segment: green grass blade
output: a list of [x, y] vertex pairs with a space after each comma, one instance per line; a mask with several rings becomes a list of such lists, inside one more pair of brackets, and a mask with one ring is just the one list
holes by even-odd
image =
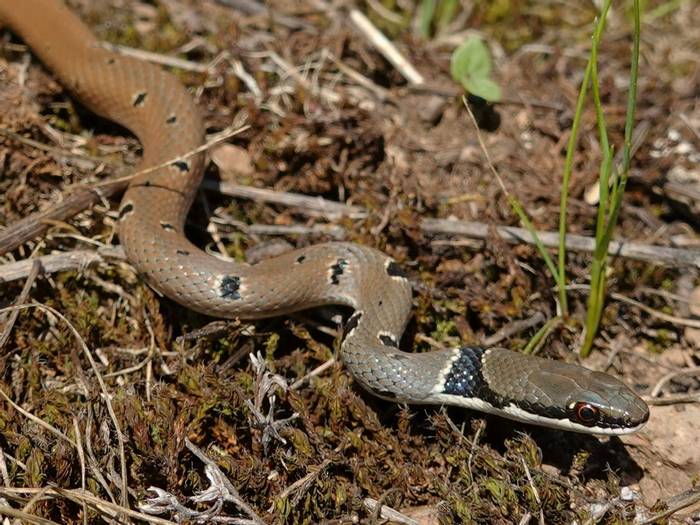
[[[608, 198], [603, 201], [603, 183], [608, 184], [607, 178], [613, 173], [613, 151], [611, 147], [606, 148], [601, 173], [601, 209], [604, 205], [610, 209], [607, 220], [599, 207], [598, 220], [596, 227], [596, 246], [591, 271], [591, 289], [589, 297], [585, 339], [580, 354], [585, 358], [590, 352], [600, 321], [604, 305], [608, 248], [618, 217], [628, 177], [633, 147], [633, 135], [636, 106], [639, 60], [640, 34], [641, 32], [639, 0], [634, 0], [634, 23], [632, 57], [626, 116], [622, 166], [618, 177], [614, 178], [612, 190]], [[594, 87], [599, 128], [601, 129], [601, 144], [607, 140], [607, 133], [604, 129], [600, 100]]]
[[587, 90], [591, 75], [592, 63], [589, 59], [579, 93], [570, 136], [568, 141], [560, 198], [559, 236], [557, 281], [561, 314], [565, 319], [568, 315], [568, 306], [565, 286], [566, 282], [566, 247], [565, 247], [567, 224], [568, 196], [571, 175], [573, 170], [573, 161]]
[[431, 35], [431, 29], [436, 9], [436, 0], [421, 0], [419, 7], [419, 28], [420, 34], [423, 39], [428, 39]]

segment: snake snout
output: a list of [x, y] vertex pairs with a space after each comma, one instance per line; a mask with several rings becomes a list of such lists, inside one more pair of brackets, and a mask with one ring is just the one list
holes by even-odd
[[617, 429], [619, 434], [637, 431], [649, 420], [649, 409], [646, 403], [624, 383], [609, 375], [601, 372], [589, 372], [587, 384], [574, 394], [574, 398], [568, 405], [570, 419], [580, 424], [608, 429]]

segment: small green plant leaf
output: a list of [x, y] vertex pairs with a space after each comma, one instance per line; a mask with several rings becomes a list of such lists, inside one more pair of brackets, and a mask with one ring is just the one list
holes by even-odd
[[468, 77], [461, 82], [465, 88], [469, 93], [480, 97], [490, 102], [498, 102], [501, 98], [501, 89], [494, 81], [486, 77]]
[[475, 76], [486, 77], [490, 75], [492, 70], [491, 60], [489, 52], [482, 40], [473, 36], [466, 39], [453, 53], [451, 57], [451, 73], [454, 80], [461, 83], [465, 76]]
[[491, 56], [487, 47], [482, 40], [477, 37], [469, 37], [454, 51], [451, 57], [450, 71], [453, 79], [463, 85], [468, 92], [481, 97], [489, 101], [498, 101], [502, 95], [497, 84], [490, 79], [492, 68]]

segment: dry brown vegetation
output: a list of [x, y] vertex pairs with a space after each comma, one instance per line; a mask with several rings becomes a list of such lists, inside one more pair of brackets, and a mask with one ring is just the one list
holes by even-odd
[[[611, 290], [594, 355], [584, 364], [616, 374], [653, 401], [651, 420], [644, 432], [626, 438], [598, 439], [523, 426], [461, 410], [399, 406], [368, 396], [336, 363], [317, 371], [334, 356], [337, 325], [316, 313], [251, 323], [220, 322], [189, 312], [152, 292], [113, 248], [117, 199], [105, 199], [69, 220], [52, 222], [46, 233], [3, 256], [0, 274], [1, 329], [10, 330], [0, 340], [0, 513], [24, 523], [140, 522], [323, 523], [381, 523], [390, 508], [419, 523], [690, 523], [699, 517], [700, 354], [698, 257], [700, 129], [700, 5], [690, 1], [649, 2], [643, 20], [638, 116], [649, 128], [635, 159], [617, 236], [643, 244], [680, 248], [696, 260], [668, 265], [617, 257], [611, 267]], [[189, 217], [190, 236], [204, 246], [242, 260], [253, 246], [274, 250], [270, 240], [300, 246], [338, 237], [383, 249], [404, 264], [415, 285], [415, 319], [404, 342], [421, 350], [462, 342], [478, 344], [505, 327], [508, 335], [499, 343], [518, 350], [557, 309], [552, 280], [535, 248], [498, 239], [494, 226], [519, 224], [488, 168], [449, 71], [449, 54], [467, 30], [481, 32], [495, 54], [495, 78], [504, 89], [505, 101], [492, 107], [477, 104], [488, 150], [507, 186], [523, 203], [540, 231], [557, 228], [560, 179], [573, 110], [589, 47], [594, 7], [573, 2], [476, 2], [448, 30], [427, 41], [415, 36], [410, 28], [412, 1], [357, 4], [429, 81], [427, 87], [411, 86], [349, 22], [347, 2], [277, 1], [271, 11], [248, 15], [224, 2], [184, 0], [70, 2], [102, 40], [184, 61], [171, 67], [197, 98], [211, 133], [244, 123], [249, 127], [210, 153], [209, 179], [311, 195], [356, 206], [348, 217], [331, 216], [302, 204], [287, 206], [262, 197], [235, 200], [215, 190], [202, 191]], [[124, 131], [91, 115], [65, 92], [14, 35], [4, 32], [0, 54], [0, 224], [10, 224], [69, 195], [75, 185], [123, 175], [137, 158], [139, 144]], [[622, 143], [630, 40], [628, 3], [615, 4], [600, 53], [601, 90], [613, 141]], [[592, 109], [585, 114], [571, 192], [570, 232], [590, 236], [596, 211], [585, 199], [597, 176], [600, 153]], [[574, 360], [585, 310], [585, 290], [571, 286], [571, 321], [554, 329], [538, 352], [554, 359]], [[56, 273], [26, 272], [10, 262], [77, 250], [101, 253], [99, 260]], [[488, 225], [486, 240], [426, 232], [424, 218], [454, 218]], [[567, 260], [572, 285], [585, 285], [590, 255], [579, 251]]]

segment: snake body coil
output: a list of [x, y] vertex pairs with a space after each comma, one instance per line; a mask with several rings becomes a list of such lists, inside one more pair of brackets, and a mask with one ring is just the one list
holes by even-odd
[[203, 143], [204, 131], [200, 113], [185, 89], [173, 76], [148, 63], [117, 55], [101, 47], [87, 27], [58, 0], [0, 0], [0, 21], [15, 31], [78, 99], [96, 113], [129, 128], [141, 141], [144, 153], [141, 168], [168, 164], [132, 180], [119, 210], [119, 236], [130, 262], [156, 290], [187, 307], [212, 316], [251, 319], [270, 317], [320, 305], [335, 304], [351, 307], [355, 312], [348, 320], [341, 348], [341, 358], [354, 377], [371, 392], [384, 398], [412, 403], [442, 403], [468, 407], [542, 425], [589, 433], [618, 434], [636, 431], [649, 417], [645, 403], [623, 384], [609, 375], [568, 364], [532, 357], [497, 348], [486, 349], [467, 347], [416, 354], [400, 351], [397, 346], [411, 312], [412, 296], [410, 283], [393, 260], [377, 250], [350, 243], [325, 243], [293, 251], [251, 266], [223, 261], [208, 255], [189, 242], [183, 234], [184, 222], [203, 173], [203, 155], [184, 156]]

